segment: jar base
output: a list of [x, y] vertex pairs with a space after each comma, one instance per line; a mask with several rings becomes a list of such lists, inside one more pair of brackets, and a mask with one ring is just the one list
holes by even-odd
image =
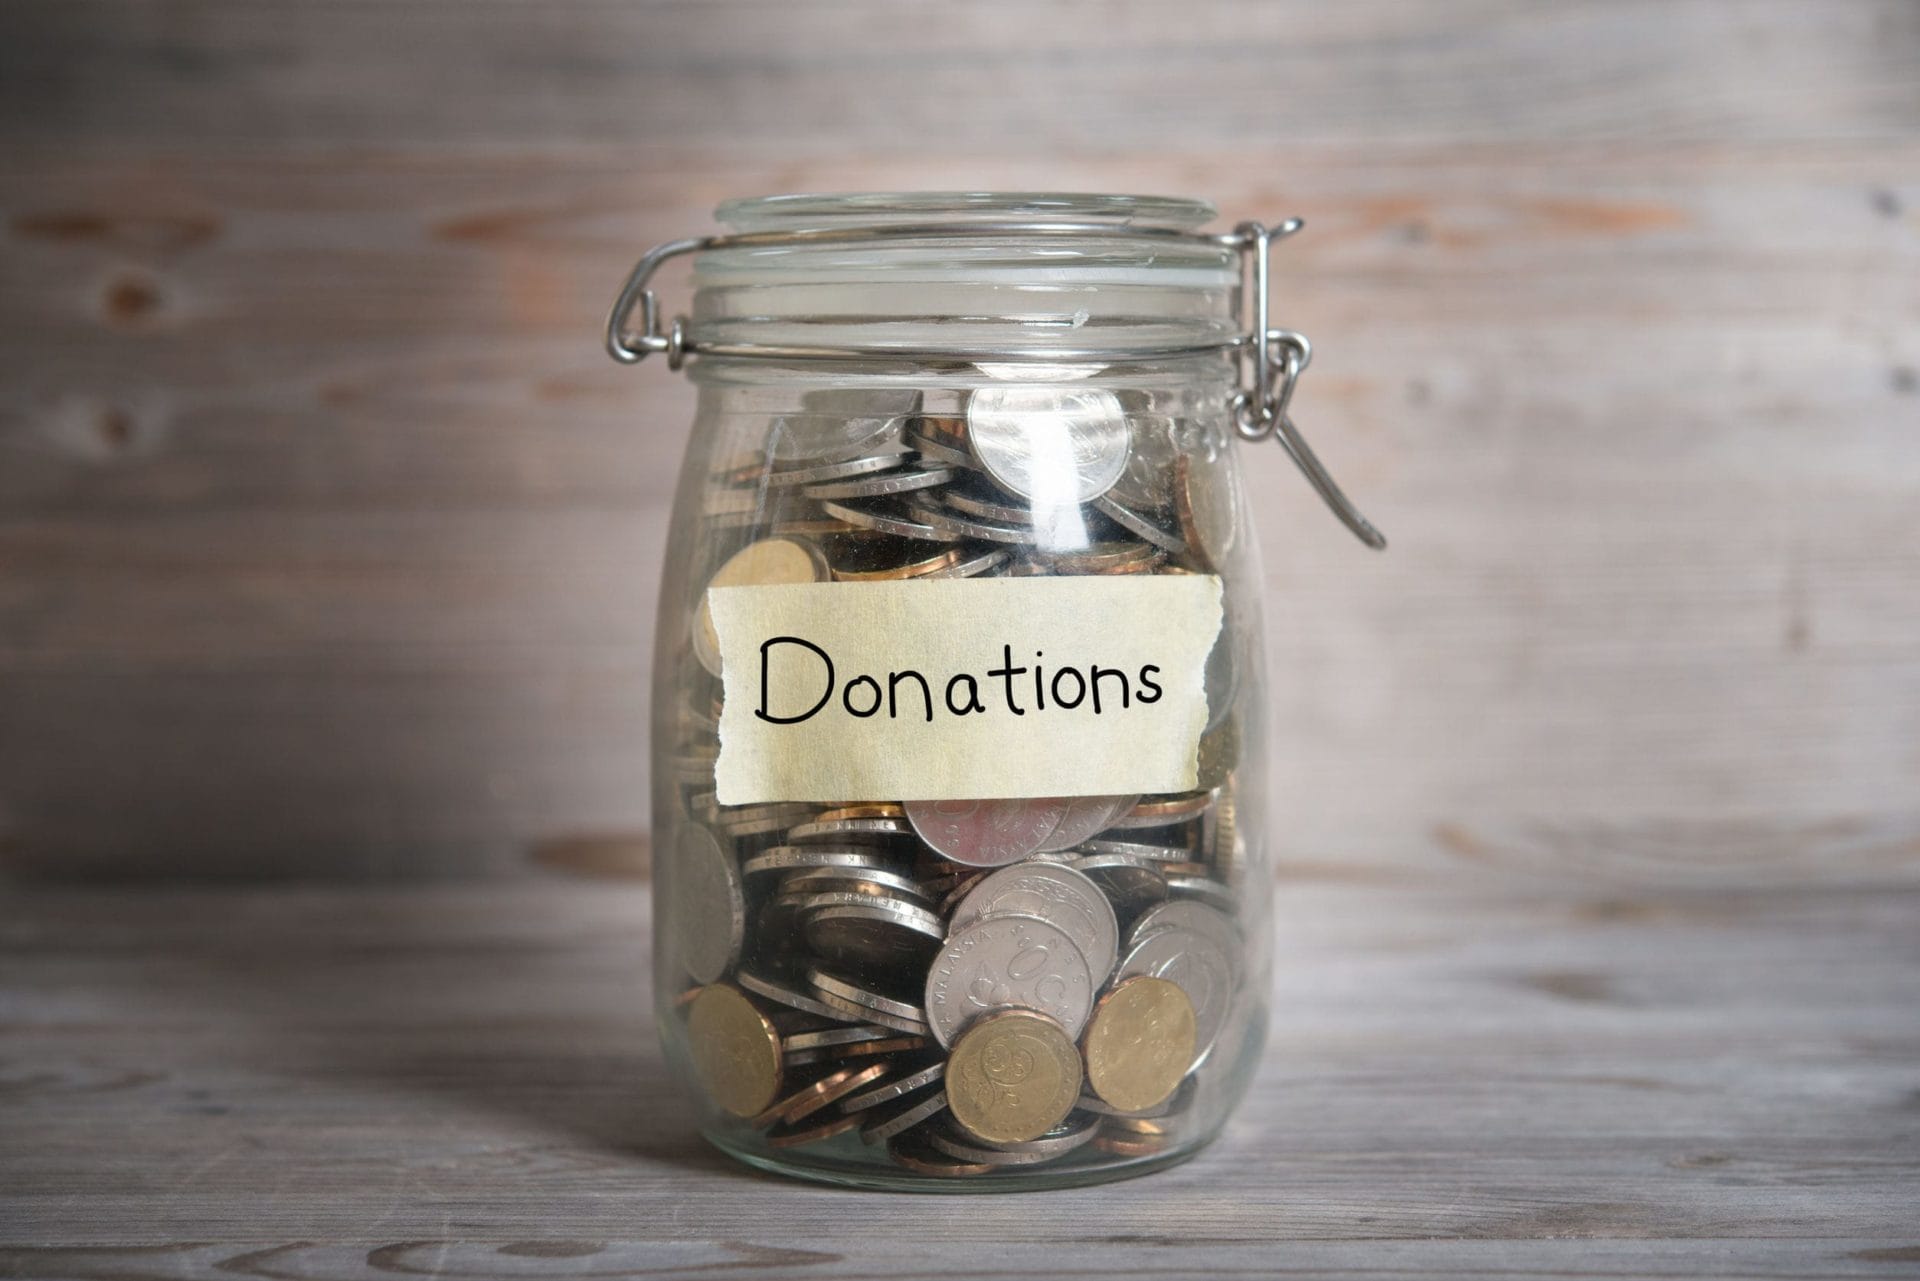
[[775, 1155], [723, 1133], [703, 1129], [703, 1137], [721, 1152], [754, 1169], [790, 1178], [848, 1188], [888, 1192], [948, 1194], [974, 1194], [1078, 1188], [1129, 1179], [1179, 1165], [1198, 1155], [1216, 1137], [1210, 1134], [1177, 1149], [1146, 1156], [1105, 1158], [1098, 1164], [1065, 1164], [1047, 1167], [1009, 1167], [984, 1175], [944, 1178], [892, 1170], [873, 1161], [877, 1151], [850, 1135], [814, 1146], [812, 1150]]

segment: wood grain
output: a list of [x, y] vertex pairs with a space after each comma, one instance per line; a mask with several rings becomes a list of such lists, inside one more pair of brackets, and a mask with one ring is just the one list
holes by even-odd
[[1478, 872], [1623, 884], [1837, 884], [1920, 877], [1920, 437], [1920, 101], [1911, 90], [1920, 21], [1905, 3], [1243, 4], [967, 5], [933, 22], [881, 4], [360, 3], [251, 5], [222, 0], [14, 2], [0, 11], [0, 683], [0, 867], [35, 875], [378, 875], [513, 871], [571, 849], [642, 845], [651, 595], [690, 390], [664, 369], [616, 370], [596, 345], [600, 311], [641, 246], [704, 228], [718, 198], [762, 190], [978, 186], [1176, 191], [1214, 197], [1227, 218], [1303, 214], [1310, 229], [1282, 255], [1281, 316], [1317, 340], [1297, 414], [1336, 472], [1395, 540], [1384, 559], [1351, 546], [1275, 451], [1250, 454], [1269, 582], [1280, 853], [1302, 871], [1437, 879]]
[[0, 901], [0, 1271], [52, 1281], [233, 1274], [261, 1277], [687, 1275], [959, 1276], [1466, 1275], [1850, 1277], [1913, 1275], [1920, 1176], [1920, 1040], [1913, 1018], [1920, 898], [1910, 889], [1578, 895], [1298, 883], [1277, 896], [1275, 1020], [1267, 1066], [1229, 1134], [1193, 1163], [1133, 1184], [961, 1205], [806, 1187], [735, 1169], [691, 1135], [653, 1046], [645, 987], [646, 901], [641, 890], [538, 878], [515, 884], [374, 889], [23, 891]]

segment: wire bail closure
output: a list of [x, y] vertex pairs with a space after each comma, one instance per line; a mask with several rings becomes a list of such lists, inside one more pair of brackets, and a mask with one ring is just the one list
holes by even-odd
[[[1272, 243], [1300, 231], [1303, 221], [1292, 217], [1270, 227], [1250, 220], [1228, 233], [1211, 234], [1152, 227], [1120, 227], [1095, 223], [1006, 221], [760, 232], [680, 239], [656, 245], [635, 264], [608, 315], [603, 338], [609, 357], [622, 364], [638, 364], [651, 355], [665, 354], [670, 369], [679, 370], [689, 355], [784, 360], [911, 360], [927, 362], [1068, 363], [1166, 359], [1226, 352], [1237, 356], [1240, 388], [1231, 403], [1235, 433], [1250, 443], [1274, 437], [1335, 515], [1360, 540], [1376, 550], [1386, 547], [1385, 537], [1355, 507], [1326, 470], [1290, 418], [1289, 408], [1299, 377], [1312, 361], [1312, 346], [1302, 333], [1270, 326], [1270, 251]], [[1012, 235], [1055, 236], [1081, 235], [1166, 241], [1195, 240], [1236, 250], [1241, 258], [1243, 296], [1253, 312], [1246, 333], [1211, 343], [1132, 348], [922, 347], [907, 345], [805, 345], [707, 341], [700, 338], [683, 314], [662, 331], [659, 302], [649, 283], [663, 263], [683, 255], [718, 249], [919, 239], [990, 238]], [[628, 331], [637, 308], [639, 332]]]

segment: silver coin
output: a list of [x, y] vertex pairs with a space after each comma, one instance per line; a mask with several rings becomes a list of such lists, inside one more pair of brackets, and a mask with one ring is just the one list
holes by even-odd
[[944, 1089], [932, 1091], [928, 1096], [903, 1099], [898, 1104], [879, 1108], [860, 1126], [860, 1136], [865, 1143], [874, 1144], [886, 1141], [930, 1120], [946, 1110], [947, 1100]]
[[1179, 524], [1170, 510], [1163, 512], [1156, 508], [1145, 511], [1124, 505], [1109, 494], [1095, 498], [1092, 503], [1093, 508], [1137, 536], [1175, 555], [1184, 555], [1187, 549], [1184, 539], [1174, 531]]
[[[735, 980], [742, 988], [794, 1009], [817, 1015], [838, 1022], [865, 1021], [865, 1012], [856, 1005], [851, 1015], [844, 1009], [830, 1005], [788, 983], [776, 980], [742, 969], [735, 976]], [[920, 1031], [925, 1030], [922, 1025], [911, 1030]]]
[[796, 869], [784, 875], [779, 884], [779, 894], [847, 893], [902, 899], [916, 907], [931, 908], [932, 902], [915, 878], [897, 869], [826, 867]]
[[841, 462], [771, 471], [764, 476], [764, 484], [774, 488], [794, 488], [886, 472], [901, 466], [912, 459], [912, 453], [902, 452], [870, 455]]
[[853, 870], [893, 870], [899, 865], [874, 848], [860, 847], [778, 845], [746, 860], [741, 869], [745, 875], [813, 868], [839, 868]]
[[1095, 881], [1107, 894], [1119, 915], [1130, 916], [1166, 899], [1168, 891], [1160, 863], [1118, 854], [1105, 854], [1078, 857], [1068, 865]]
[[1011, 553], [1001, 549], [994, 549], [923, 576], [927, 578], [962, 578], [991, 574], [1009, 561]]
[[784, 830], [807, 817], [811, 812], [808, 806], [792, 803], [775, 803], [733, 807], [720, 807], [713, 803], [713, 793], [698, 793], [689, 801], [692, 806], [709, 814], [712, 824], [731, 836], [739, 837], [763, 835]]
[[815, 893], [804, 896], [810, 902], [802, 909], [801, 930], [810, 948], [821, 956], [844, 965], [884, 970], [921, 964], [939, 942], [943, 932], [939, 918], [916, 904], [875, 894]]
[[669, 872], [668, 912], [676, 956], [685, 972], [699, 984], [716, 982], [736, 960], [744, 937], [746, 913], [740, 878], [733, 861], [707, 827], [691, 823], [683, 827], [676, 844], [675, 860]]
[[909, 431], [905, 438], [905, 442], [923, 462], [944, 466], [974, 470], [978, 467], [977, 459], [965, 451], [927, 438]]
[[861, 1009], [885, 1014], [924, 1025], [927, 1021], [923, 1008], [876, 991], [860, 983], [819, 967], [809, 967], [804, 974], [809, 986], [824, 999], [832, 998], [850, 1002]]
[[948, 859], [975, 867], [997, 867], [1023, 859], [1041, 848], [1066, 814], [1067, 802], [1061, 798], [1020, 799], [908, 801], [904, 807], [907, 818], [922, 841]]
[[764, 454], [776, 463], [824, 463], [877, 453], [902, 430], [909, 418], [919, 412], [920, 396], [917, 391], [900, 389], [834, 388], [803, 392], [800, 411], [775, 418], [769, 429]]
[[1094, 986], [1089, 963], [1063, 929], [1037, 917], [1002, 916], [982, 918], [951, 936], [934, 961], [925, 984], [926, 1019], [940, 1045], [949, 1045], [976, 1016], [1015, 1006], [1045, 1014], [1062, 1024], [1070, 1038], [1077, 1038], [1091, 1012]]
[[1237, 956], [1223, 948], [1213, 937], [1180, 927], [1159, 929], [1134, 944], [1120, 964], [1120, 978], [1148, 975], [1172, 981], [1184, 991], [1194, 1006], [1196, 1035], [1195, 1065], [1204, 1060], [1223, 1026], [1236, 991], [1238, 967]]
[[1035, 523], [1033, 509], [1029, 506], [1012, 504], [976, 494], [964, 489], [955, 488], [945, 491], [940, 497], [942, 502], [959, 513], [1006, 525], [1018, 525]]
[[1137, 919], [1129, 931], [1127, 941], [1130, 949], [1153, 934], [1168, 929], [1182, 929], [1208, 937], [1222, 950], [1237, 958], [1243, 947], [1243, 936], [1231, 916], [1207, 904], [1196, 901], [1170, 901], [1152, 908]]
[[943, 1080], [946, 1060], [939, 1060], [925, 1067], [843, 1099], [839, 1105], [841, 1112], [848, 1113], [862, 1111], [917, 1092]]
[[1178, 440], [1181, 431], [1177, 421], [1160, 415], [1128, 415], [1129, 441], [1129, 458], [1121, 476], [1107, 496], [1135, 512], [1170, 511], [1172, 506], [1175, 460], [1180, 452]]
[[935, 527], [909, 515], [885, 506], [870, 508], [848, 506], [839, 502], [829, 500], [820, 502], [821, 509], [828, 514], [863, 529], [931, 542], [954, 542], [962, 540], [962, 536], [949, 530]]
[[912, 518], [955, 539], [970, 538], [1016, 545], [1035, 544], [1041, 536], [1032, 525], [1001, 525], [963, 516], [929, 502], [908, 500], [905, 508]]
[[1134, 807], [1141, 798], [1136, 794], [1125, 796], [1100, 796], [1068, 798], [1067, 810], [1054, 832], [1040, 848], [1040, 852], [1063, 851], [1078, 845], [1110, 827], [1118, 817]]
[[899, 1030], [876, 1024], [867, 1023], [848, 1026], [839, 1026], [796, 1033], [782, 1038], [782, 1050], [788, 1052], [801, 1052], [896, 1038], [900, 1035]]
[[958, 473], [950, 468], [923, 469], [806, 486], [801, 492], [807, 497], [817, 499], [868, 498], [882, 497], [933, 488], [950, 483]]
[[1102, 1117], [1090, 1114], [1071, 1115], [1067, 1121], [1035, 1139], [1001, 1144], [988, 1144], [961, 1134], [949, 1126], [937, 1126], [928, 1132], [927, 1141], [938, 1150], [959, 1160], [999, 1166], [1038, 1164], [1054, 1160], [1088, 1143], [1099, 1130]]
[[1108, 491], [1124, 472], [1130, 450], [1130, 434], [1122, 407], [1112, 392], [1097, 388], [1014, 384], [978, 389], [969, 398], [967, 408], [968, 436], [972, 449], [989, 475], [1007, 491], [1053, 506], [1080, 504]]
[[861, 818], [811, 822], [795, 826], [788, 833], [789, 842], [829, 841], [853, 837], [881, 837], [912, 836], [912, 828], [903, 818]]
[[1118, 924], [1107, 897], [1091, 879], [1067, 866], [1045, 863], [1023, 863], [999, 869], [972, 886], [954, 910], [948, 927], [956, 934], [980, 919], [1003, 915], [1016, 915], [1041, 919], [1064, 931], [1085, 959], [1095, 988], [1102, 984], [1118, 959]]
[[1175, 901], [1185, 900], [1205, 905], [1229, 915], [1237, 913], [1239, 906], [1238, 897], [1229, 886], [1206, 876], [1171, 874], [1166, 876], [1169, 893]]
[[1080, 848], [1087, 854], [1113, 854], [1161, 862], [1177, 862], [1191, 860], [1193, 850], [1186, 848], [1127, 841], [1099, 839], [1082, 842]]

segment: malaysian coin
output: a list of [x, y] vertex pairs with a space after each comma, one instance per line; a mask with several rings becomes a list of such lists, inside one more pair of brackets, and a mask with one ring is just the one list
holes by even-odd
[[1184, 1111], [1191, 1105], [1197, 1091], [1197, 1078], [1190, 1074], [1182, 1081], [1169, 1098], [1156, 1105], [1131, 1112], [1123, 1113], [1091, 1093], [1084, 1093], [1076, 1105], [1079, 1109], [1121, 1119], [1170, 1118]]
[[1111, 905], [1099, 887], [1089, 878], [1067, 866], [1041, 863], [1023, 863], [999, 869], [973, 885], [953, 911], [948, 927], [956, 934], [982, 918], [1009, 915], [1037, 918], [1055, 926], [1066, 934], [1085, 959], [1094, 987], [1098, 987], [1111, 971], [1118, 958], [1118, 928]]
[[964, 578], [991, 574], [1009, 562], [1012, 553], [1003, 549], [995, 549], [962, 560], [949, 567], [934, 571], [924, 577], [931, 578]]
[[865, 847], [777, 845], [744, 861], [740, 871], [750, 876], [768, 872], [783, 872], [798, 869], [837, 868], [853, 871], [893, 869], [898, 864], [875, 848]]
[[1041, 536], [1031, 524], [1003, 525], [960, 515], [930, 502], [909, 499], [904, 506], [912, 518], [955, 539], [968, 538], [1019, 545], [1036, 543]]
[[1161, 827], [1185, 821], [1204, 814], [1215, 800], [1215, 794], [1210, 790], [1169, 796], [1157, 796], [1142, 798], [1126, 812], [1115, 819], [1111, 826], [1121, 830]]
[[904, 438], [922, 463], [969, 469], [977, 468], [978, 462], [967, 451], [909, 431]]
[[790, 803], [777, 803], [722, 807], [718, 805], [713, 791], [694, 793], [689, 799], [690, 807], [708, 818], [711, 825], [734, 837], [758, 836], [780, 831], [807, 818], [807, 806]]
[[1208, 937], [1220, 950], [1234, 956], [1239, 955], [1243, 945], [1243, 938], [1238, 927], [1229, 915], [1201, 902], [1188, 901], [1164, 903], [1146, 912], [1133, 924], [1128, 936], [1129, 949], [1151, 935], [1166, 929], [1182, 929]]
[[1128, 506], [1108, 494], [1096, 498], [1091, 502], [1094, 509], [1145, 541], [1175, 555], [1184, 555], [1187, 550], [1186, 543], [1175, 530], [1178, 526], [1177, 516], [1171, 510], [1149, 509], [1144, 510]]
[[1165, 1137], [1141, 1135], [1122, 1130], [1108, 1130], [1104, 1128], [1091, 1139], [1091, 1146], [1096, 1150], [1110, 1155], [1126, 1157], [1147, 1157], [1161, 1154], [1170, 1148], [1172, 1141]]
[[1099, 839], [1084, 841], [1080, 847], [1086, 854], [1106, 854], [1121, 855], [1158, 862], [1177, 862], [1190, 860], [1193, 851], [1186, 848], [1139, 842]]
[[748, 545], [728, 559], [708, 582], [708, 590], [702, 593], [692, 632], [693, 649], [701, 664], [716, 677], [721, 675], [719, 642], [712, 620], [709, 601], [711, 590], [716, 587], [825, 582], [831, 576], [825, 558], [816, 544], [788, 538], [769, 538]]
[[1139, 798], [1135, 796], [1092, 796], [1067, 798], [1067, 809], [1053, 833], [1042, 845], [1039, 852], [1063, 851], [1078, 845], [1112, 825], [1117, 817], [1131, 810]]
[[778, 1100], [753, 1118], [751, 1123], [757, 1128], [764, 1128], [777, 1122], [791, 1123], [803, 1119], [852, 1092], [878, 1079], [885, 1074], [886, 1065], [877, 1063], [863, 1067], [848, 1067], [832, 1072]]
[[951, 544], [925, 543], [877, 534], [867, 534], [857, 540], [843, 539], [830, 543], [827, 552], [835, 581], [896, 581], [940, 573], [962, 563], [965, 553]]
[[875, 818], [905, 818], [904, 806], [893, 802], [862, 802], [851, 804], [837, 804], [820, 812], [816, 818], [822, 822]]
[[921, 840], [948, 859], [973, 866], [997, 867], [1023, 859], [1041, 848], [1065, 816], [1068, 806], [1063, 798], [908, 801], [905, 813]]
[[851, 1015], [847, 1010], [829, 1005], [790, 984], [743, 969], [735, 975], [735, 979], [742, 988], [796, 1010], [820, 1016], [838, 1022], [865, 1022], [864, 1012], [856, 1005]]
[[1078, 1036], [1091, 1010], [1093, 983], [1089, 963], [1063, 929], [1042, 919], [1020, 916], [985, 917], [953, 933], [930, 967], [925, 986], [925, 1015], [932, 1032], [942, 1045], [952, 1045], [972, 1021], [1007, 1007], [1036, 1011], [1065, 1027], [1070, 1036]]
[[1014, 384], [977, 389], [967, 402], [967, 440], [987, 473], [1007, 491], [1049, 506], [1081, 504], [1110, 489], [1124, 471], [1130, 448], [1130, 435], [1121, 405], [1112, 392], [1096, 388]]
[[1139, 512], [1170, 510], [1172, 506], [1175, 462], [1180, 453], [1178, 441], [1179, 431], [1178, 421], [1161, 415], [1128, 415], [1130, 441], [1129, 458], [1121, 476], [1106, 497]]
[[961, 536], [951, 531], [933, 526], [892, 505], [886, 500], [878, 500], [872, 507], [850, 506], [837, 501], [827, 500], [820, 503], [823, 512], [860, 528], [916, 540], [947, 543], [961, 541]]
[[816, 893], [807, 895], [810, 904], [803, 909], [801, 928], [808, 945], [819, 955], [831, 961], [858, 968], [888, 969], [922, 964], [944, 936], [943, 922], [929, 911], [907, 900], [872, 894]]
[[946, 1065], [945, 1060], [938, 1060], [905, 1075], [884, 1081], [874, 1087], [843, 1099], [839, 1106], [843, 1112], [858, 1112], [916, 1093], [939, 1082], [943, 1077]]
[[739, 876], [732, 860], [707, 827], [687, 823], [678, 836], [675, 858], [663, 885], [668, 889], [668, 914], [674, 953], [686, 973], [699, 983], [711, 984], [722, 976], [738, 956], [745, 932], [746, 909]]
[[1054, 1019], [1025, 1010], [1007, 1010], [976, 1020], [954, 1044], [947, 1068], [946, 1095], [953, 1118], [970, 1137], [992, 1143], [1014, 1143], [1038, 1138], [1065, 1119], [1078, 1099], [1083, 1076], [1080, 1055], [1071, 1037]]
[[1197, 902], [1231, 915], [1238, 912], [1239, 899], [1230, 887], [1205, 875], [1167, 874], [1166, 880], [1170, 896], [1176, 901], [1185, 900]]
[[793, 827], [788, 833], [788, 840], [797, 844], [816, 841], [867, 840], [873, 838], [907, 837], [913, 834], [911, 826], [903, 818], [863, 818], [830, 820], [820, 819]]
[[841, 866], [793, 870], [782, 878], [779, 887], [781, 894], [847, 893], [886, 898], [905, 898], [911, 905], [931, 907], [915, 878], [898, 871], [878, 868], [849, 869]]
[[769, 1147], [777, 1149], [799, 1146], [827, 1140], [854, 1129], [860, 1119], [856, 1116], [833, 1115], [826, 1118], [802, 1124], [791, 1122], [778, 1123], [767, 1132], [766, 1141]]
[[1221, 573], [1233, 548], [1239, 517], [1235, 478], [1225, 457], [1209, 462], [1189, 453], [1180, 453], [1175, 460], [1175, 509], [1188, 550], [1209, 569]]
[[782, 1041], [773, 1024], [736, 988], [721, 983], [702, 987], [688, 1009], [688, 1047], [696, 1075], [716, 1105], [734, 1116], [751, 1117], [765, 1110], [778, 1095], [782, 1079]]
[[1097, 1096], [1117, 1109], [1134, 1113], [1169, 1099], [1196, 1059], [1195, 1009], [1183, 989], [1168, 979], [1139, 976], [1122, 981], [1100, 999], [1090, 1020], [1084, 1041], [1088, 1085]]
[[[911, 453], [895, 452], [871, 455], [842, 462], [771, 471], [764, 476], [764, 483], [771, 488], [794, 488], [870, 475], [895, 469], [912, 460]], [[756, 469], [745, 483], [754, 484], [759, 478]]]
[[885, 1142], [905, 1133], [939, 1115], [947, 1109], [948, 1103], [944, 1090], [934, 1090], [927, 1094], [908, 1098], [870, 1110], [868, 1116], [862, 1120], [860, 1130], [862, 1140], [869, 1144]]
[[815, 967], [807, 970], [807, 978], [810, 986], [821, 1002], [851, 1018], [878, 1024], [913, 1034], [926, 1034], [929, 1030], [925, 1011], [922, 1007], [898, 1000], [842, 977]]
[[807, 497], [816, 499], [877, 498], [934, 488], [951, 482], [958, 473], [949, 467], [912, 470], [806, 486], [801, 492]]
[[1093, 880], [1108, 894], [1118, 915], [1129, 916], [1166, 899], [1168, 892], [1161, 865], [1153, 861], [1122, 854], [1093, 854], [1074, 859], [1068, 865]]
[[1126, 541], [1082, 544], [1043, 553], [1050, 569], [1057, 573], [1073, 575], [1094, 575], [1119, 573], [1135, 568], [1151, 568], [1165, 556], [1162, 551], [1145, 542]]
[[1121, 978], [1143, 975], [1170, 980], [1180, 986], [1193, 1006], [1195, 1022], [1195, 1049], [1192, 1067], [1204, 1060], [1223, 1026], [1237, 986], [1238, 956], [1222, 947], [1214, 937], [1181, 927], [1158, 929], [1133, 944], [1119, 966]]
[[769, 429], [765, 455], [776, 464], [801, 464], [831, 462], [880, 452], [897, 437], [908, 418], [918, 412], [921, 400], [918, 391], [902, 389], [834, 388], [803, 392], [800, 411], [774, 419]]
[[974, 1176], [992, 1173], [996, 1167], [991, 1164], [958, 1160], [936, 1149], [920, 1135], [914, 1134], [894, 1139], [887, 1146], [888, 1155], [896, 1164], [914, 1172], [944, 1178]]
[[947, 1127], [934, 1126], [925, 1135], [930, 1145], [957, 1160], [981, 1163], [998, 1167], [1047, 1163], [1087, 1144], [1102, 1127], [1103, 1119], [1099, 1115], [1084, 1114], [1076, 1118], [1071, 1117], [1035, 1139], [1001, 1144], [992, 1144], [970, 1141], [965, 1135]]
[[826, 1027], [788, 1034], [782, 1038], [782, 1050], [788, 1052], [800, 1052], [833, 1048], [899, 1038], [897, 1030], [874, 1024], [856, 1024]]
[[941, 494], [941, 501], [959, 513], [1002, 524], [1013, 525], [1037, 523], [1032, 507], [1001, 501], [992, 496], [985, 496], [960, 488], [951, 488]]
[[1198, 744], [1196, 765], [1198, 786], [1203, 789], [1215, 789], [1225, 784], [1239, 761], [1240, 747], [1238, 717], [1230, 713], [1223, 721], [1203, 733]]

